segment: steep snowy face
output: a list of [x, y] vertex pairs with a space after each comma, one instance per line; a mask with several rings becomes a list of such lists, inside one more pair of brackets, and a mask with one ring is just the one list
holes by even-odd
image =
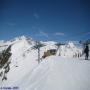
[[79, 48], [74, 45], [74, 43], [70, 42], [68, 44], [61, 46], [60, 47], [57, 53], [57, 55], [59, 55], [63, 57], [79, 57], [82, 53], [82, 49]]
[[[23, 76], [27, 74], [25, 73], [31, 72], [31, 71], [38, 63], [36, 60], [38, 55], [37, 54], [37, 50], [32, 50], [32, 48], [35, 44], [35, 42], [28, 38], [28, 39], [24, 37], [23, 38], [19, 37], [21, 38], [18, 38], [12, 41], [6, 41], [9, 43], [5, 43], [5, 44], [9, 45], [7, 46], [12, 45], [11, 50], [12, 55], [11, 56], [9, 60], [11, 61], [10, 65], [10, 69], [8, 73], [6, 74], [7, 76], [8, 82], [9, 80], [8, 85], [10, 81], [14, 82], [18, 80], [23, 77], [25, 77]], [[4, 75], [1, 77], [0, 78], [0, 84], [3, 83], [1, 82]], [[3, 67], [0, 71], [3, 72], [4, 72], [4, 68]], [[13, 78], [18, 77], [15, 79]], [[5, 84], [7, 82], [6, 80]]]
[[[31, 43], [30, 41], [28, 42], [27, 38], [23, 36], [24, 37], [16, 38], [16, 40], [17, 42], [13, 44], [11, 52], [14, 54], [18, 53], [18, 55], [24, 52], [26, 51], [24, 50], [26, 50], [33, 44], [31, 40]], [[30, 42], [30, 43], [29, 44], [29, 42]]]
[[[23, 61], [22, 60], [27, 58], [28, 56], [27, 55], [31, 53], [31, 47], [36, 43], [30, 38], [31, 39], [24, 37], [26, 36], [21, 36], [23, 37], [16, 38], [16, 41], [15, 39], [13, 46], [12, 44], [11, 52], [12, 54], [11, 59], [12, 63], [18, 65], [16, 64], [21, 62], [19, 61]], [[13, 42], [12, 41], [12, 43], [13, 43]], [[29, 58], [30, 58], [30, 57], [29, 56]]]
[[12, 47], [11, 51], [12, 55], [12, 60], [16, 58], [22, 57], [22, 56], [26, 49], [27, 50], [28, 49], [30, 45], [29, 44], [26, 40], [20, 40], [19, 42], [14, 44]]
[[34, 44], [35, 45], [34, 39], [33, 41], [32, 38], [23, 36], [20, 37], [17, 37], [13, 39], [8, 41], [4, 41], [2, 42], [1, 40], [0, 45], [1, 46], [0, 49], [1, 52], [5, 49], [10, 45], [12, 45], [11, 50], [12, 55], [11, 58], [10, 58], [12, 63], [10, 64], [17, 65], [17, 63], [18, 63], [24, 59], [26, 59], [24, 58], [28, 56], [27, 55], [31, 53], [31, 48]]

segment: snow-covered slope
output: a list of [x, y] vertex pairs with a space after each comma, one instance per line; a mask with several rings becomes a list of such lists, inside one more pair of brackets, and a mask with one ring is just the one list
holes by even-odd
[[[3, 85], [6, 86], [11, 86], [11, 87], [15, 86], [19, 88], [21, 90], [89, 90], [90, 88], [90, 84], [89, 86], [90, 80], [90, 63], [89, 61], [74, 59], [69, 59], [69, 60], [65, 58], [62, 58], [58, 56], [51, 56], [53, 57], [49, 57], [34, 68], [33, 68], [31, 72], [29, 67], [28, 70], [24, 71], [22, 68], [23, 72], [19, 71], [21, 70], [18, 71], [18, 75], [14, 74], [17, 72], [13, 71], [13, 73], [10, 73], [10, 75], [11, 81], [10, 79], [6, 82], [1, 84], [3, 87]], [[18, 69], [18, 68], [20, 69], [21, 67], [16, 68]], [[13, 75], [13, 78], [11, 78], [12, 77]]]
[[77, 58], [79, 54], [79, 57], [82, 53], [82, 49], [77, 47], [71, 42], [69, 42], [69, 43], [60, 47], [57, 53], [57, 55], [60, 54], [60, 56], [67, 57], [75, 57], [76, 56]]
[[[50, 56], [44, 59], [42, 59], [42, 61], [39, 65], [37, 61], [38, 55], [38, 54], [37, 50], [31, 48], [35, 45], [35, 41], [34, 41], [30, 38], [26, 38], [25, 36], [21, 36], [23, 37], [16, 38], [12, 40], [5, 42], [3, 42], [3, 44], [8, 46], [11, 44], [13, 44], [11, 50], [12, 55], [10, 59], [11, 61], [10, 67], [10, 71], [7, 74], [7, 80], [2, 82], [1, 77], [0, 80], [0, 87], [9, 87], [14, 88], [12, 87], [17, 87], [21, 90], [73, 90], [89, 90], [90, 86], [89, 88], [88, 83], [90, 83], [90, 78], [89, 80], [90, 72], [89, 74], [90, 68], [90, 62], [88, 61], [81, 60], [74, 58], [74, 59], [72, 58], [74, 54], [82, 53], [80, 52], [83, 50], [77, 47], [71, 42], [65, 45], [60, 47], [57, 52], [56, 56]], [[46, 42], [40, 42], [45, 45], [44, 47], [40, 48], [40, 52], [41, 58], [44, 53], [45, 52], [50, 49], [57, 49], [56, 42], [50, 41]], [[59, 54], [60, 52], [60, 56], [58, 56]]]
[[[11, 61], [10, 68], [9, 74], [8, 72], [7, 75], [8, 81], [9, 79], [15, 81], [13, 80], [16, 75], [17, 77], [17, 79], [16, 80], [22, 76], [19, 77], [17, 73], [19, 72], [23, 73], [24, 71], [28, 71], [28, 68], [30, 68], [29, 71], [33, 69], [31, 68], [33, 68], [38, 64], [36, 60], [37, 58], [37, 51], [36, 50], [32, 50], [31, 52], [31, 48], [34, 44], [34, 41], [33, 41], [29, 39], [29, 40], [25, 37], [24, 36], [22, 37], [17, 38], [12, 41], [8, 41], [3, 44], [8, 46], [12, 44], [12, 46], [11, 50], [12, 56], [10, 58]], [[1, 73], [1, 69], [0, 71]], [[18, 68], [19, 67], [21, 68]], [[22, 75], [23, 77], [23, 74]]]
[[[35, 45], [35, 41], [33, 40], [31, 39], [33, 38], [24, 37], [26, 36], [20, 36], [22, 37], [17, 37], [9, 41], [1, 41], [0, 44], [0, 51], [1, 51], [7, 47], [8, 46], [12, 44], [13, 44], [12, 51], [11, 50], [13, 56], [14, 55], [16, 54], [16, 52], [19, 54], [21, 54], [21, 52], [24, 53], [26, 49], [27, 50], [31, 48], [30, 47]], [[78, 54], [82, 54], [82, 49], [77, 47], [77, 46], [74, 45], [74, 43], [70, 42], [67, 43], [69, 44], [61, 45], [57, 52], [57, 56], [58, 55], [66, 57], [73, 57], [74, 55], [80, 53]], [[42, 53], [41, 57], [42, 56], [44, 52], [50, 49], [57, 49], [57, 46], [55, 44], [58, 42], [50, 41], [45, 42], [41, 41], [41, 43], [45, 45], [45, 46], [41, 48], [41, 55]], [[18, 57], [16, 56], [15, 56], [16, 58]], [[22, 49], [24, 50], [21, 50]]]

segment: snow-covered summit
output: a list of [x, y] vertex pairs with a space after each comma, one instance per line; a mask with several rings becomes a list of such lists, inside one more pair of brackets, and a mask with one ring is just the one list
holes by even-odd
[[30, 37], [25, 36], [23, 35], [24, 36], [14, 37], [16, 38], [9, 40], [11, 41], [7, 41], [7, 43], [14, 43], [25, 40], [29, 42], [30, 43], [34, 42], [32, 41], [34, 40]]
[[28, 37], [23, 35], [15, 38], [13, 39], [17, 41], [20, 40], [31, 40], [32, 42], [32, 38], [30, 37]]

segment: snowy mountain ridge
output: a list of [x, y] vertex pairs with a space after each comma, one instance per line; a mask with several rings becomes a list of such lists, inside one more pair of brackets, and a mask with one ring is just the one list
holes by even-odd
[[[36, 41], [35, 41], [30, 38], [28, 40], [25, 36], [17, 38], [16, 38], [15, 40], [11, 41], [3, 42], [2, 46], [7, 45], [8, 46], [12, 44], [11, 51], [12, 55], [10, 58], [11, 62], [10, 65], [10, 69], [6, 76], [7, 76], [7, 80], [2, 81], [2, 79], [0, 76], [0, 87], [6, 87], [10, 86], [11, 88], [16, 87], [20, 90], [73, 90], [89, 90], [89, 88], [90, 88], [88, 84], [87, 85], [84, 83], [90, 83], [90, 79], [89, 81], [90, 76], [88, 72], [90, 71], [90, 63], [86, 61], [84, 61], [81, 57], [79, 61], [78, 54], [82, 54], [82, 49], [74, 45], [74, 43], [70, 42], [64, 45], [61, 45], [58, 50], [57, 49], [56, 42], [52, 41], [48, 41], [46, 42], [40, 41], [41, 43], [45, 45], [46, 46], [41, 47], [40, 50], [40, 56], [42, 59], [42, 61], [39, 65], [37, 60], [38, 58], [38, 53], [37, 49], [32, 49], [32, 47], [36, 45]], [[56, 55], [49, 56], [45, 58], [42, 58], [42, 57], [47, 50], [51, 50], [49, 49], [56, 49], [57, 51], [57, 52]], [[0, 72], [4, 71], [4, 69], [1, 69]], [[2, 48], [3, 47], [0, 47], [1, 50]], [[4, 48], [5, 49], [6, 46]], [[75, 56], [76, 55], [78, 56]], [[86, 82], [83, 82], [84, 81]]]
[[[24, 49], [30, 48], [30, 47], [35, 45], [36, 44], [36, 40], [35, 42], [32, 38], [28, 37], [22, 36], [21, 37], [17, 37], [9, 41], [1, 41], [0, 46], [0, 50], [2, 50], [8, 46], [12, 44], [14, 45], [11, 47], [16, 46], [16, 48], [23, 48], [21, 49], [26, 48]], [[71, 41], [69, 42], [63, 46], [60, 47], [58, 51], [59, 54], [60, 52], [61, 56], [67, 56], [68, 58], [69, 53], [72, 52], [72, 54], [70, 54], [72, 58], [74, 54], [77, 53], [82, 53], [82, 49], [75, 46], [74, 43], [72, 43]], [[57, 46], [54, 44], [58, 43], [53, 41], [48, 41], [46, 42], [40, 41], [41, 43], [45, 45], [45, 46], [41, 48], [42, 51], [46, 51], [50, 49], [57, 49]], [[23, 52], [22, 50], [21, 52]]]

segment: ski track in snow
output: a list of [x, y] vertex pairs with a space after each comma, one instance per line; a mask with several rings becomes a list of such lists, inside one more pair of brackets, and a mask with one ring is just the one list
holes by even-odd
[[[33, 69], [32, 72], [27, 73], [20, 81], [16, 82], [16, 86], [19, 86], [20, 88], [20, 90], [89, 90], [90, 88], [90, 84], [89, 86], [90, 80], [90, 62], [88, 61], [84, 61], [86, 60], [81, 61], [73, 59], [68, 58], [70, 59], [69, 60], [65, 58], [57, 57], [52, 57], [54, 56], [47, 58], [46, 60], [42, 62]], [[15, 85], [15, 83], [12, 84]]]

